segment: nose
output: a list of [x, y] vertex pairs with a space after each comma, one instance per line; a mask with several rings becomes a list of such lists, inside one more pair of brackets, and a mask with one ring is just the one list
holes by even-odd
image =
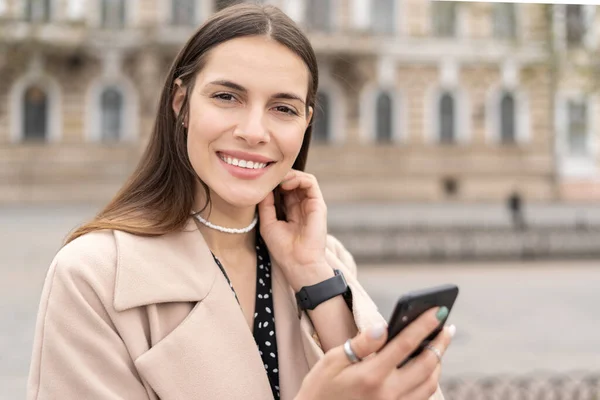
[[245, 140], [248, 144], [254, 146], [263, 143], [268, 143], [270, 139], [267, 127], [265, 124], [265, 116], [263, 110], [256, 108], [258, 109], [252, 109], [245, 113], [234, 131], [234, 137]]

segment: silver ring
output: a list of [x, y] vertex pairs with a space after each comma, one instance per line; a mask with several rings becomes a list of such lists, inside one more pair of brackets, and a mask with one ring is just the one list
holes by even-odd
[[352, 364], [362, 361], [354, 352], [350, 345], [351, 339], [349, 339], [344, 343], [343, 348], [345, 353], [347, 357]]
[[439, 363], [441, 363], [442, 359], [442, 355], [439, 349], [438, 349], [432, 345], [429, 344], [424, 347], [434, 353], [437, 358]]

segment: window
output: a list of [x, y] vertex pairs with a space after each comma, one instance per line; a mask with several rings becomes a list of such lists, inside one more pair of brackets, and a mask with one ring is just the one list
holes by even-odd
[[50, 0], [25, 0], [25, 20], [32, 22], [48, 22], [50, 18]]
[[125, 0], [102, 0], [101, 17], [101, 24], [103, 28], [108, 29], [120, 29], [124, 28], [125, 24]]
[[122, 137], [123, 97], [119, 90], [113, 88], [106, 88], [101, 95], [101, 141], [114, 141], [118, 140]]
[[306, 25], [309, 30], [328, 32], [331, 31], [331, 0], [306, 0]]
[[442, 37], [452, 37], [456, 36], [457, 5], [453, 2], [435, 1], [431, 3], [432, 7], [432, 14], [433, 32], [435, 36]]
[[384, 34], [390, 34], [394, 33], [395, 27], [395, 14], [396, 12], [394, 4], [394, 0], [372, 0], [371, 15], [371, 24], [373, 32]]
[[501, 143], [506, 144], [511, 144], [516, 142], [516, 119], [515, 100], [513, 95], [509, 93], [504, 93], [501, 99], [500, 106], [500, 127]]
[[515, 4], [509, 3], [498, 3], [494, 5], [494, 36], [501, 39], [508, 39], [515, 38], [516, 34], [516, 15]]
[[331, 120], [330, 97], [327, 93], [322, 92], [318, 92], [317, 95], [313, 127], [312, 137], [315, 142], [327, 142], [331, 137]]
[[378, 95], [376, 102], [376, 136], [377, 142], [387, 143], [392, 141], [392, 134], [393, 102], [391, 97], [387, 92], [383, 92]]
[[37, 86], [31, 86], [24, 92], [23, 103], [24, 107], [23, 120], [23, 131], [25, 140], [38, 140], [45, 141], [48, 135], [48, 95], [43, 89]]
[[439, 139], [442, 144], [453, 144], [456, 138], [455, 135], [455, 102], [453, 96], [449, 93], [443, 93], [439, 102]]
[[195, 25], [195, 0], [172, 0], [172, 19], [171, 21], [173, 25], [186, 26]]
[[588, 132], [587, 115], [588, 111], [586, 101], [574, 101], [572, 100], [567, 102], [567, 110], [568, 148], [569, 154], [575, 156], [587, 155], [587, 140]]
[[585, 20], [583, 12], [583, 7], [580, 5], [566, 5], [566, 37], [568, 45], [579, 45], [582, 43], [585, 33]]

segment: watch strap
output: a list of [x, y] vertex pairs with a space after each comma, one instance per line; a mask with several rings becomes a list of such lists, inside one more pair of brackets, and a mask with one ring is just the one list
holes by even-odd
[[320, 304], [330, 299], [339, 295], [344, 295], [344, 298], [348, 304], [347, 296], [351, 292], [341, 271], [339, 270], [334, 270], [335, 276], [314, 285], [302, 287], [298, 293], [296, 293], [296, 297], [299, 307], [303, 310], [313, 310]]

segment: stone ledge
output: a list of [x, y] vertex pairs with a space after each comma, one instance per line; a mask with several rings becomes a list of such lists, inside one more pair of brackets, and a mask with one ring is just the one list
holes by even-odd
[[353, 255], [358, 262], [367, 263], [394, 262], [421, 262], [493, 260], [523, 260], [560, 258], [565, 259], [576, 258], [587, 259], [600, 257], [600, 226], [583, 228], [571, 227], [537, 227], [527, 230], [515, 230], [511, 228], [498, 228], [488, 229], [484, 228], [410, 229], [393, 229], [380, 227], [362, 228], [341, 228], [333, 226], [329, 231], [340, 240]]

